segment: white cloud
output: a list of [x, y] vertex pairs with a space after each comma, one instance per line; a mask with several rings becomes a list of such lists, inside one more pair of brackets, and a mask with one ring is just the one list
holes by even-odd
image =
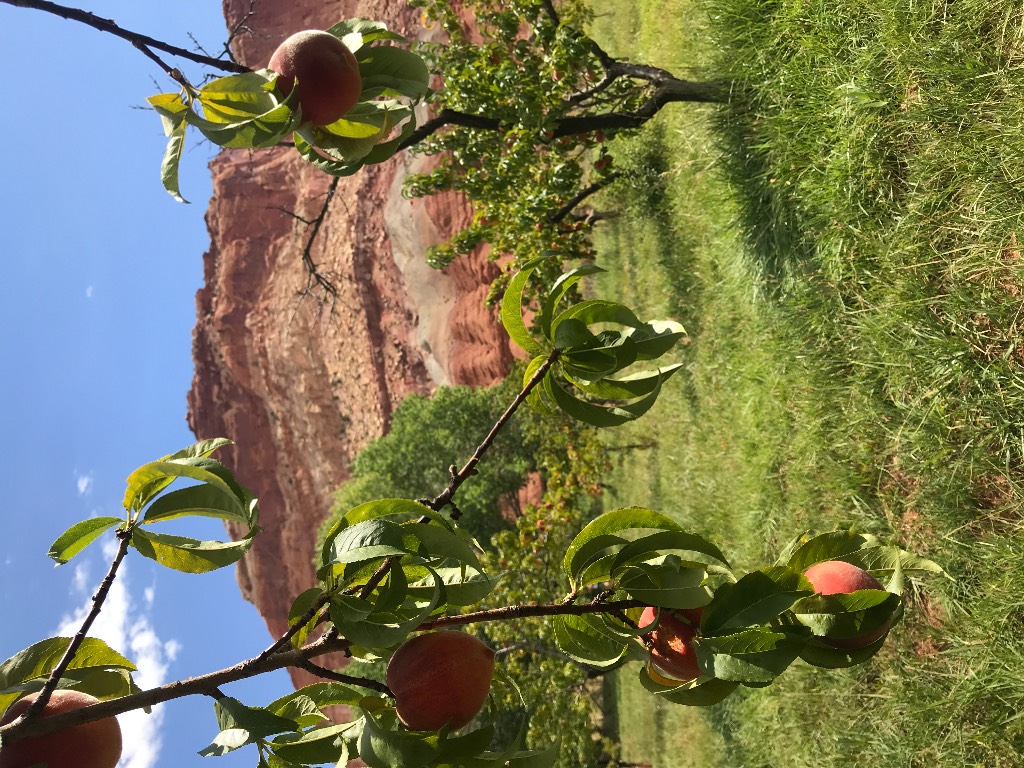
[[[180, 651], [180, 643], [175, 640], [162, 640], [151, 625], [148, 613], [151, 606], [152, 587], [146, 590], [147, 594], [141, 607], [132, 596], [126, 567], [123, 562], [101, 610], [89, 633], [104, 640], [115, 650], [129, 658], [139, 668], [133, 677], [143, 690], [167, 683], [169, 667]], [[123, 737], [123, 752], [118, 768], [151, 768], [156, 764], [162, 745], [163, 705], [156, 705], [149, 716], [139, 709], [119, 716]], [[72, 636], [78, 631], [91, 606], [90, 599], [72, 614], [64, 617], [56, 633], [62, 636]], [[116, 540], [104, 547], [104, 554], [109, 560], [116, 548]], [[77, 570], [74, 577], [76, 590], [80, 579]]]
[[87, 299], [92, 299], [94, 295], [94, 286], [90, 285], [86, 287], [85, 294]]
[[73, 571], [72, 582], [72, 587], [76, 593], [84, 593], [91, 585], [89, 564], [86, 560], [76, 565]]
[[76, 484], [79, 497], [80, 496], [85, 496], [91, 491], [93, 484], [93, 477], [91, 473], [82, 474], [76, 473]]

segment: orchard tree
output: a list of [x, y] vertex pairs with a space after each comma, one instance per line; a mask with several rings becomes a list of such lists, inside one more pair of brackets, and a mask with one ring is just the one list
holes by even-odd
[[427, 98], [436, 116], [419, 127], [401, 146], [439, 157], [436, 169], [407, 181], [406, 193], [417, 198], [444, 190], [458, 190], [475, 206], [474, 222], [445, 243], [429, 249], [428, 262], [439, 267], [487, 242], [494, 256], [513, 255], [520, 265], [553, 247], [569, 258], [592, 257], [591, 228], [603, 215], [586, 206], [592, 196], [624, 175], [615, 165], [608, 143], [619, 132], [640, 130], [667, 105], [679, 102], [714, 103], [725, 100], [720, 84], [679, 79], [664, 69], [614, 58], [582, 30], [593, 17], [587, 2], [567, 0], [556, 9], [552, 0], [472, 0], [454, 5], [444, 0], [415, 0], [427, 25], [440, 27], [444, 34], [441, 42], [424, 44], [420, 48], [442, 86]]
[[[142, 691], [133, 680], [134, 662], [89, 633], [129, 552], [176, 570], [198, 575], [238, 562], [260, 533], [258, 501], [213, 454], [230, 441], [210, 438], [143, 465], [129, 475], [121, 515], [85, 519], [56, 538], [48, 556], [64, 565], [104, 535], [114, 534], [118, 547], [76, 636], [42, 639], [0, 665], [0, 767], [23, 768], [40, 761], [59, 768], [63, 744], [93, 740], [94, 768], [114, 768], [118, 750], [110, 716], [195, 694], [214, 699], [210, 742], [199, 753], [210, 757], [248, 747], [261, 768], [344, 765], [358, 758], [372, 768], [444, 766], [542, 768], [559, 763], [560, 741], [535, 722], [580, 698], [545, 700], [543, 690], [530, 687], [530, 671], [556, 662], [575, 693], [594, 675], [632, 664], [643, 687], [666, 702], [696, 706], [714, 705], [741, 687], [766, 688], [796, 660], [825, 669], [862, 664], [877, 653], [902, 615], [906, 578], [940, 571], [934, 563], [854, 531], [796, 535], [775, 561], [745, 574], [734, 569], [725, 551], [656, 510], [628, 506], [596, 515], [571, 511], [604, 472], [600, 462], [568, 464], [567, 476], [486, 550], [459, 521], [459, 502], [526, 403], [560, 431], [561, 417], [606, 430], [645, 416], [682, 365], [665, 361], [685, 332], [674, 320], [645, 321], [620, 302], [581, 297], [577, 287], [601, 268], [558, 250], [530, 258], [522, 255], [501, 296], [500, 317], [506, 331], [528, 360], [517, 392], [461, 467], [453, 464], [434, 496], [357, 499], [326, 531], [316, 557], [318, 583], [294, 598], [287, 630], [260, 654], [228, 668]], [[191, 126], [222, 146], [271, 146], [289, 136], [302, 157], [328, 173], [348, 174], [463, 119], [416, 128], [413, 106], [428, 95], [428, 66], [382, 23], [361, 19], [343, 20], [326, 32], [346, 47], [358, 66], [358, 97], [336, 120], [305, 87], [336, 65], [353, 72], [350, 57], [323, 36], [314, 62], [299, 60], [300, 45], [281, 54], [280, 70], [252, 70], [205, 58], [237, 73], [194, 88], [156, 54], [197, 55], [121, 29], [112, 22], [41, 0], [0, 0], [67, 16], [128, 39], [179, 81], [181, 92], [152, 97], [170, 137], [163, 182], [177, 195], [176, 170], [186, 129]], [[286, 667], [304, 669], [325, 681], [285, 693], [273, 702], [242, 702], [223, 691], [232, 682]], [[246, 532], [236, 541], [209, 541], [161, 532], [166, 522], [217, 517]], [[604, 72], [585, 93], [643, 115], [618, 88], [630, 74], [589, 48]], [[567, 110], [539, 129], [545, 141], [579, 133], [592, 117]], [[340, 651], [378, 672], [359, 676], [322, 666], [322, 657]], [[509, 39], [524, 32], [497, 5], [480, 4]], [[532, 28], [565, 30], [550, 3], [541, 2]], [[584, 35], [554, 32], [558, 45], [589, 50]], [[588, 759], [575, 735], [564, 735], [573, 761]], [[326, 87], [350, 99], [354, 80], [330, 81]], [[331, 723], [326, 709], [347, 706], [350, 719]], [[517, 67], [527, 59], [499, 57], [494, 66]], [[523, 685], [494, 665], [502, 655]], [[452, 23], [438, 5], [426, 18]], [[469, 74], [445, 72], [451, 83]]]

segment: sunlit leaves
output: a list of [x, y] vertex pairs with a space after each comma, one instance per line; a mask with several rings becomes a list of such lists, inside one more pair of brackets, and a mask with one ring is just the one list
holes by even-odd
[[58, 565], [67, 563], [107, 530], [123, 522], [122, 518], [110, 517], [95, 517], [75, 524], [59, 537], [53, 544], [48, 552], [48, 556], [55, 560]]
[[582, 278], [603, 271], [590, 265], [577, 268], [561, 276], [539, 301], [533, 331], [528, 327], [524, 314], [526, 287], [539, 269], [551, 267], [558, 254], [549, 254], [530, 262], [510, 280], [501, 304], [501, 319], [511, 339], [533, 357], [526, 374], [527, 382], [547, 359], [553, 363], [552, 370], [531, 397], [531, 405], [557, 408], [576, 419], [596, 427], [614, 427], [639, 418], [654, 405], [663, 383], [681, 368], [681, 364], [671, 364], [652, 370], [622, 374], [636, 361], [655, 359], [668, 352], [684, 334], [683, 327], [672, 321], [642, 322], [631, 309], [617, 302], [595, 299], [572, 303], [566, 299]]
[[[79, 647], [61, 680], [61, 687], [73, 687], [102, 699], [127, 695], [135, 689], [129, 674], [137, 669], [133, 663], [98, 638], [86, 637]], [[16, 654], [0, 664], [0, 714], [23, 693], [36, 691], [42, 687], [46, 679], [62, 658], [71, 642], [71, 638], [55, 637], [38, 642]]]
[[400, 642], [435, 611], [446, 605], [458, 607], [476, 603], [492, 589], [494, 582], [482, 571], [475, 544], [467, 533], [423, 504], [405, 499], [382, 499], [357, 506], [342, 517], [326, 535], [321, 554], [320, 576], [330, 588], [329, 615], [335, 627], [352, 642], [365, 648], [388, 648]]
[[[259, 532], [256, 499], [238, 483], [226, 465], [209, 457], [213, 451], [231, 443], [223, 438], [201, 442], [138, 468], [128, 477], [124, 503], [129, 519], [131, 545], [143, 555], [173, 569], [190, 573], [202, 573], [235, 563], [251, 547], [254, 536]], [[190, 517], [215, 517], [235, 524], [245, 533], [236, 541], [202, 540], [190, 537], [150, 531], [144, 527]], [[176, 479], [192, 481], [198, 484], [159, 495]]]
[[324, 172], [337, 176], [351, 175], [367, 163], [383, 162], [397, 150], [400, 141], [416, 126], [412, 107], [429, 94], [429, 71], [418, 55], [391, 44], [407, 42], [380, 22], [363, 19], [343, 20], [328, 30], [353, 51], [358, 61], [363, 88], [356, 107], [336, 122], [319, 128], [304, 120], [295, 103], [297, 88], [284, 99], [275, 88], [277, 74], [265, 69], [215, 79], [198, 88], [184, 87], [181, 93], [157, 94], [148, 101], [160, 116], [169, 140], [161, 171], [164, 188], [178, 200], [184, 202], [179, 189], [178, 174], [187, 128], [191, 125], [217, 146], [240, 148], [263, 148], [276, 146], [292, 133], [299, 155]]

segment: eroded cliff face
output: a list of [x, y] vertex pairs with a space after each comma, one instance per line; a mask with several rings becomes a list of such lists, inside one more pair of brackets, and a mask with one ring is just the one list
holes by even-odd
[[[321, 214], [332, 180], [302, 161], [290, 147], [258, 151], [226, 150], [211, 163], [214, 193], [206, 216], [212, 244], [205, 256], [205, 286], [197, 293], [197, 322], [194, 332], [195, 378], [188, 396], [189, 424], [197, 437], [227, 436], [237, 443], [222, 456], [260, 499], [262, 533], [237, 570], [243, 596], [255, 603], [274, 637], [285, 631], [291, 599], [315, 582], [313, 559], [317, 529], [329, 510], [332, 491], [347, 478], [350, 461], [367, 441], [386, 432], [394, 407], [410, 393], [427, 393], [444, 383], [490, 384], [501, 378], [512, 357], [494, 314], [483, 307], [483, 298], [498, 269], [482, 255], [458, 261], [442, 273], [428, 268], [424, 260], [425, 248], [468, 222], [468, 207], [453, 195], [412, 202], [401, 197], [402, 180], [427, 162], [406, 153], [339, 182], [314, 239], [312, 222]], [[239, 61], [255, 68], [265, 65], [277, 44], [291, 33], [306, 28], [326, 28], [341, 18], [359, 16], [383, 20], [410, 39], [422, 35], [418, 14], [399, 0], [328, 1], [304, 0], [224, 0], [228, 29], [245, 26], [232, 42]], [[303, 259], [305, 251], [337, 293], [333, 296], [312, 280]], [[297, 684], [310, 681], [304, 674], [294, 674]]]

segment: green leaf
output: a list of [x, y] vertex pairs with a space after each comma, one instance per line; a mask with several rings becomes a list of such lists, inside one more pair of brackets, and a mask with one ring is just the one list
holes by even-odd
[[615, 427], [637, 419], [648, 411], [654, 404], [660, 392], [660, 382], [650, 394], [633, 402], [614, 405], [602, 405], [582, 399], [572, 394], [548, 377], [543, 384], [545, 391], [551, 398], [567, 415], [596, 427]]
[[753, 627], [729, 635], [713, 637], [704, 635], [697, 640], [698, 658], [703, 672], [716, 678], [747, 683], [769, 683], [784, 671], [797, 657], [805, 644], [786, 633], [775, 631], [767, 627]]
[[359, 755], [369, 768], [423, 768], [429, 765], [438, 753], [437, 736], [433, 734], [385, 729], [371, 712], [364, 713], [365, 723], [359, 741]]
[[341, 531], [335, 538], [332, 544], [328, 564], [358, 563], [368, 560], [406, 554], [408, 550], [405, 544], [403, 527], [387, 520], [374, 519], [363, 521]]
[[234, 563], [241, 558], [253, 543], [252, 535], [236, 542], [204, 541], [165, 534], [156, 534], [137, 527], [132, 530], [131, 544], [143, 555], [167, 567], [186, 573], [205, 573]]
[[325, 718], [321, 711], [326, 707], [338, 705], [355, 706], [366, 696], [365, 692], [338, 682], [322, 682], [308, 685], [279, 698], [267, 705], [267, 710], [281, 716], [295, 720], [302, 727], [314, 726]]
[[407, 530], [419, 540], [422, 547], [415, 552], [421, 557], [428, 558], [448, 558], [477, 569], [480, 568], [478, 557], [472, 546], [463, 538], [454, 532], [435, 525], [417, 524], [406, 525]]
[[193, 444], [160, 458], [165, 461], [186, 461], [205, 458], [210, 456], [214, 452], [220, 448], [234, 445], [233, 441], [227, 438], [210, 438], [201, 440]]
[[419, 601], [413, 605], [390, 611], [373, 610], [368, 614], [360, 618], [357, 611], [346, 610], [356, 598], [350, 597], [345, 601], [337, 599], [331, 601], [331, 618], [339, 632], [353, 643], [364, 648], [375, 649], [388, 648], [402, 641], [442, 604], [444, 597], [444, 585], [440, 577], [430, 570], [435, 585], [428, 599]]
[[430, 73], [423, 59], [408, 50], [392, 46], [371, 46], [360, 49], [358, 56], [362, 81], [361, 101], [384, 96], [404, 97], [417, 101], [426, 96], [429, 91]]
[[150, 524], [187, 516], [211, 517], [234, 521], [244, 524], [249, 524], [249, 518], [239, 500], [234, 494], [228, 494], [219, 488], [208, 484], [204, 484], [176, 490], [163, 495], [153, 501], [147, 508], [142, 519], [145, 524]]
[[510, 280], [502, 299], [500, 313], [501, 321], [506, 331], [513, 342], [530, 355], [540, 355], [544, 353], [543, 349], [534, 339], [526, 327], [523, 317], [523, 294], [533, 272], [544, 259], [536, 259], [529, 262], [516, 274]]
[[358, 53], [363, 46], [373, 42], [383, 41], [403, 43], [407, 42], [406, 38], [399, 34], [388, 30], [387, 26], [383, 22], [362, 18], [351, 18], [340, 21], [325, 31], [339, 38], [354, 53]]
[[62, 534], [51, 546], [47, 554], [52, 559], [59, 565], [67, 563], [107, 530], [123, 522], [123, 518], [111, 517], [96, 517], [75, 524]]
[[564, 322], [571, 319], [582, 323], [587, 326], [600, 323], [611, 323], [636, 328], [644, 325], [629, 308], [620, 303], [604, 300], [587, 300], [574, 305], [565, 310], [555, 317], [551, 326], [552, 332], [557, 339], [559, 326]]
[[582, 586], [577, 582], [577, 575], [604, 550], [624, 544], [625, 540], [615, 534], [627, 531], [648, 529], [674, 531], [682, 531], [681, 527], [670, 518], [648, 509], [637, 507], [631, 507], [614, 510], [603, 514], [587, 524], [573, 540], [567, 549], [563, 562], [563, 567], [575, 590]]
[[[461, 607], [474, 605], [484, 599], [493, 589], [496, 582], [478, 569], [465, 567], [444, 567], [435, 569], [444, 586], [446, 605]], [[434, 588], [434, 577], [428, 577], [409, 584], [409, 594], [420, 599], [428, 599]]]
[[636, 328], [627, 329], [625, 332], [635, 345], [638, 360], [651, 360], [659, 358], [673, 348], [686, 334], [684, 327], [677, 322], [669, 320], [648, 321], [648, 322]]
[[207, 83], [199, 90], [197, 98], [203, 109], [204, 115], [210, 122], [229, 125], [253, 118], [257, 118], [276, 109], [280, 105], [269, 90], [277, 75], [269, 70], [261, 70], [217, 78]]
[[143, 465], [129, 475], [123, 503], [126, 510], [139, 511], [160, 492], [178, 478], [187, 478], [211, 485], [223, 492], [226, 496], [236, 498], [238, 511], [244, 511], [243, 499], [239, 497], [238, 492], [216, 472], [197, 466], [197, 462], [210, 461], [212, 466], [223, 468], [220, 463], [202, 459], [174, 460], [161, 459]]
[[646, 396], [659, 387], [665, 381], [684, 366], [680, 363], [667, 366], [658, 370], [640, 372], [617, 379], [603, 378], [597, 381], [588, 382], [584, 385], [577, 383], [588, 395], [598, 398], [612, 400], [623, 400]]
[[646, 670], [642, 668], [639, 675], [640, 684], [647, 690], [670, 702], [690, 706], [710, 706], [723, 700], [739, 687], [740, 682], [724, 680], [712, 677], [704, 676], [677, 686], [668, 686], [660, 684], [651, 679]]
[[332, 158], [318, 152], [312, 143], [308, 141], [297, 132], [293, 136], [296, 149], [303, 158], [319, 170], [335, 177], [344, 177], [353, 175], [363, 167], [364, 163], [360, 161], [353, 162]]
[[677, 557], [673, 560], [656, 565], [644, 563], [626, 568], [618, 579], [617, 586], [627, 591], [631, 597], [651, 605], [669, 608], [696, 608], [707, 604], [711, 598], [711, 592], [704, 584], [707, 573], [702, 567], [681, 567]]
[[605, 272], [605, 270], [593, 264], [584, 264], [561, 275], [552, 286], [548, 299], [544, 301], [539, 317], [540, 326], [545, 336], [551, 339], [552, 335], [551, 322], [553, 313], [570, 289], [584, 277]]
[[788, 610], [803, 597], [813, 592], [804, 578], [792, 569], [775, 566], [746, 574], [735, 583], [719, 590], [710, 605], [706, 608], [702, 621], [702, 629], [705, 634], [720, 634], [731, 633], [738, 629], [767, 623]]
[[[314, 587], [300, 593], [292, 603], [288, 616], [289, 627], [293, 626], [305, 613], [313, 607], [324, 593], [319, 587]], [[302, 647], [315, 625], [318, 616], [314, 615], [291, 637], [291, 643], [295, 648]]]
[[189, 203], [181, 194], [179, 186], [179, 167], [184, 148], [187, 125], [184, 115], [189, 111], [176, 94], [161, 94], [148, 99], [160, 115], [168, 141], [161, 164], [161, 181], [165, 189], [177, 202]]
[[632, 638], [631, 634], [616, 631], [609, 624], [610, 620], [603, 615], [588, 614], [580, 616], [555, 616], [551, 619], [557, 646], [564, 654], [583, 664], [598, 668], [606, 668], [616, 665], [629, 651], [628, 641]]
[[665, 530], [656, 530], [630, 542], [618, 553], [612, 565], [611, 573], [614, 577], [622, 569], [634, 563], [651, 559], [655, 553], [671, 553], [687, 563], [728, 570], [729, 565], [724, 555], [719, 548], [699, 535], [687, 531]]
[[[4, 711], [25, 689], [22, 684], [35, 679], [45, 679], [60, 661], [71, 642], [71, 638], [57, 637], [40, 641], [19, 652], [0, 664], [0, 712]], [[86, 636], [68, 667], [69, 671], [112, 669], [131, 672], [136, 670], [135, 665], [100, 639]]]
[[270, 743], [271, 751], [281, 759], [297, 765], [316, 765], [326, 763], [331, 763], [343, 766], [348, 765], [348, 751], [345, 738], [355, 736], [358, 727], [358, 723], [344, 723], [316, 728], [300, 733], [288, 733], [275, 737]]
[[296, 730], [298, 726], [295, 721], [278, 715], [261, 708], [247, 706], [235, 698], [225, 697], [214, 702], [214, 709], [220, 731], [212, 743], [198, 753], [202, 756], [219, 756], [274, 734]]

